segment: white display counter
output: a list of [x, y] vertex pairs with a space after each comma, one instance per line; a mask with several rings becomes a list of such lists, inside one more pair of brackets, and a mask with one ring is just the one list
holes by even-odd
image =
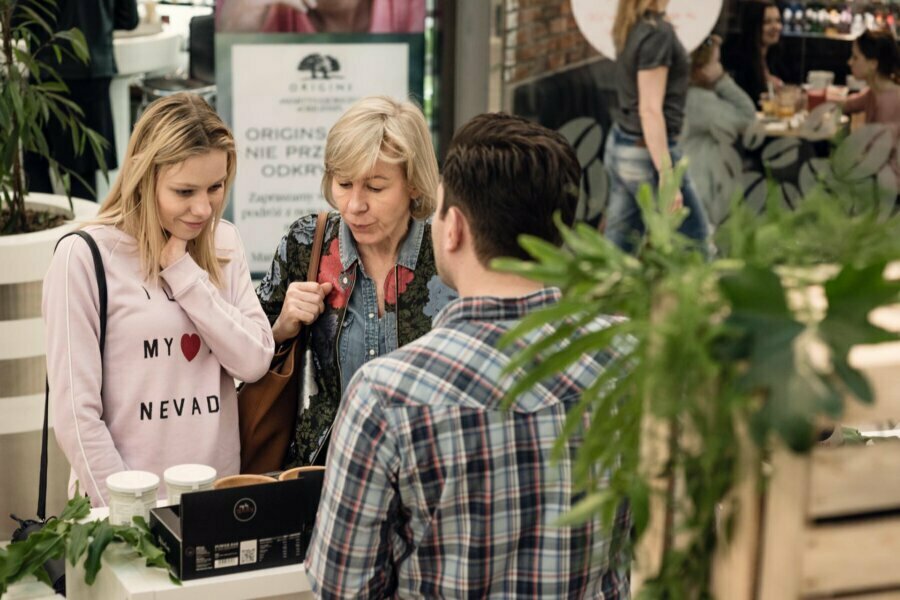
[[[147, 567], [141, 557], [124, 544], [114, 543], [109, 546], [103, 556], [102, 566], [93, 585], [89, 586], [84, 581], [83, 562], [74, 568], [66, 562], [67, 599], [73, 600], [218, 600], [273, 599], [314, 600], [303, 563], [292, 565], [186, 581], [179, 585], [172, 583], [167, 572], [161, 569]], [[108, 509], [93, 509], [88, 520], [106, 517]]]

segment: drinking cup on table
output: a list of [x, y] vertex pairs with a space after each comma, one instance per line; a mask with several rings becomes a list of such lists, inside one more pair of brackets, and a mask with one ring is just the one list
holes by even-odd
[[776, 105], [777, 117], [785, 119], [793, 117], [797, 110], [799, 104], [802, 99], [801, 88], [795, 85], [786, 85], [781, 87], [776, 94]]
[[807, 81], [811, 90], [825, 89], [834, 82], [834, 73], [830, 71], [816, 70], [808, 72]]
[[776, 116], [776, 106], [774, 98], [770, 98], [768, 93], [762, 93], [760, 97], [760, 107], [765, 117], [772, 117]]
[[810, 112], [826, 101], [826, 88], [816, 89], [810, 88], [807, 93], [807, 108]]

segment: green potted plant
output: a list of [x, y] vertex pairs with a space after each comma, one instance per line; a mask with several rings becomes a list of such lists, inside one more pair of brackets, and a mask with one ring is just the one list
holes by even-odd
[[68, 195], [70, 175], [78, 176], [57, 161], [44, 134], [44, 127], [53, 120], [70, 134], [77, 153], [91, 151], [103, 166], [103, 148], [107, 143], [98, 133], [84, 126], [82, 109], [66, 97], [67, 87], [47, 57], [55, 57], [58, 62], [66, 54], [85, 63], [89, 61], [87, 44], [80, 30], [54, 31], [56, 0], [0, 0], [0, 40], [2, 44], [0, 63], [0, 196], [3, 204], [0, 213], [0, 234], [6, 235], [30, 232], [56, 226], [67, 216], [43, 210], [29, 209], [26, 205], [26, 185], [22, 160], [22, 152], [35, 153], [48, 161], [51, 170], [62, 183]]
[[[57, 148], [50, 147], [43, 132], [45, 123], [60, 123], [77, 150], [94, 153], [102, 162], [104, 140], [95, 132], [83, 126], [81, 109], [67, 98], [67, 88], [54, 68], [65, 54], [87, 62], [88, 52], [84, 37], [78, 30], [56, 31], [54, 17], [55, 0], [0, 0], [0, 265], [0, 287], [4, 289], [0, 322], [0, 357], [6, 366], [0, 400], [0, 456], [25, 455], [29, 460], [8, 462], [8, 483], [0, 492], [0, 539], [8, 539], [15, 525], [5, 515], [33, 513], [36, 502], [38, 463], [37, 443], [42, 419], [45, 364], [41, 315], [41, 283], [57, 240], [77, 222], [96, 215], [97, 203], [46, 194], [27, 194], [22, 161], [24, 151], [45, 157], [68, 195], [70, 175], [55, 159]], [[51, 474], [53, 481], [63, 481], [69, 466], [51, 443]], [[50, 485], [51, 507], [59, 511], [64, 501], [64, 485]]]
[[[21, 542], [15, 542], [4, 548], [0, 548], [0, 596], [6, 593], [11, 585], [29, 576], [33, 576], [48, 585], [52, 585], [43, 566], [47, 560], [67, 559], [73, 567], [84, 557], [85, 580], [89, 585], [93, 584], [100, 569], [103, 552], [113, 542], [121, 542], [129, 545], [136, 553], [144, 558], [147, 566], [168, 569], [165, 554], [156, 544], [155, 536], [151, 532], [143, 518], [135, 517], [132, 525], [111, 525], [107, 519], [89, 521], [90, 501], [77, 493], [57, 518], [51, 518], [42, 529]], [[170, 579], [177, 584], [181, 583], [171, 572]]]
[[[629, 502], [634, 523], [637, 566], [633, 581], [641, 598], [712, 598], [711, 579], [714, 556], [740, 513], [732, 500], [740, 482], [761, 477], [765, 453], [776, 445], [803, 453], [819, 442], [822, 422], [840, 422], [846, 396], [873, 403], [871, 385], [847, 360], [851, 346], [900, 340], [867, 320], [871, 310], [900, 301], [900, 282], [884, 278], [888, 264], [900, 259], [900, 216], [886, 216], [879, 187], [858, 180], [857, 174], [878, 161], [851, 149], [864, 147], [874, 137], [869, 129], [844, 140], [795, 210], [785, 209], [778, 182], [769, 181], [766, 212], [758, 216], [739, 198], [717, 236], [719, 255], [710, 261], [676, 231], [684, 215], [670, 209], [684, 165], [657, 197], [647, 185], [640, 193], [639, 203], [647, 229], [636, 256], [624, 254], [589, 225], [559, 226], [565, 240], [561, 249], [530, 237], [520, 240], [534, 261], [499, 260], [495, 266], [563, 289], [560, 304], [529, 318], [507, 336], [507, 343], [547, 322], [558, 323], [555, 334], [521, 352], [508, 371], [525, 366], [529, 375], [516, 381], [509, 392], [510, 399], [578, 358], [581, 353], [606, 348], [617, 337], [627, 349], [587, 391], [570, 414], [559, 444], [576, 431], [585, 437], [574, 468], [574, 478], [586, 496], [567, 517], [573, 523], [599, 514], [609, 523], [623, 502]], [[592, 335], [570, 340], [571, 331], [601, 314], [624, 315], [626, 319]], [[642, 544], [654, 537], [657, 554], [642, 553]], [[668, 513], [674, 523], [659, 523], [659, 515]], [[589, 415], [589, 430], [582, 431], [585, 412]]]

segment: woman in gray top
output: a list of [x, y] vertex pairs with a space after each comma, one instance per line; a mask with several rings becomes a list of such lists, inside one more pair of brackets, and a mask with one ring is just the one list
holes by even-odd
[[691, 56], [691, 85], [687, 94], [684, 128], [681, 139], [681, 148], [689, 160], [688, 173], [713, 227], [722, 223], [727, 216], [734, 193], [739, 189], [742, 170], [742, 159], [735, 147], [735, 142], [747, 127], [756, 120], [755, 103], [724, 70], [720, 58], [721, 37], [711, 35]]
[[[614, 41], [617, 49], [616, 82], [619, 107], [613, 114], [614, 125], [607, 141], [605, 160], [611, 176], [610, 196], [606, 216], [606, 236], [622, 248], [631, 251], [645, 228], [635, 199], [639, 188], [645, 182], [658, 187], [660, 179], [671, 176], [670, 166], [681, 158], [676, 143], [682, 127], [686, 95], [689, 83], [689, 59], [671, 24], [664, 15], [669, 0], [620, 0], [613, 30]], [[682, 181], [675, 205], [688, 207], [689, 213], [679, 229], [684, 235], [703, 244], [708, 236], [708, 228], [702, 207], [687, 176]]]

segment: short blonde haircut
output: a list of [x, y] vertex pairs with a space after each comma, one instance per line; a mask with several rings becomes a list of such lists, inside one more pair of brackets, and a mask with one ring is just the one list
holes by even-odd
[[429, 131], [424, 116], [418, 106], [408, 101], [398, 101], [386, 96], [370, 96], [357, 101], [341, 116], [328, 133], [325, 152], [325, 171], [321, 185], [323, 194], [330, 205], [335, 206], [331, 190], [333, 179], [337, 177], [355, 181], [371, 172], [378, 160], [400, 165], [405, 173], [407, 184], [418, 196], [409, 208], [414, 219], [425, 219], [434, 214], [439, 177], [437, 163]]
[[[190, 158], [216, 150], [225, 152], [227, 159], [227, 174], [223, 189], [225, 199], [236, 171], [236, 157], [234, 140], [230, 131], [211, 107], [196, 94], [182, 92], [160, 99], [150, 104], [136, 124], [118, 175], [94, 222], [118, 227], [135, 238], [137, 242], [143, 274], [148, 281], [157, 282], [160, 271], [160, 257], [168, 238], [160, 221], [156, 187], [159, 175], [165, 169], [179, 164]], [[188, 242], [187, 250], [199, 266], [208, 272], [211, 281], [219, 287], [222, 283], [222, 264], [228, 261], [216, 255], [215, 232], [225, 206], [225, 201], [195, 239]]]

